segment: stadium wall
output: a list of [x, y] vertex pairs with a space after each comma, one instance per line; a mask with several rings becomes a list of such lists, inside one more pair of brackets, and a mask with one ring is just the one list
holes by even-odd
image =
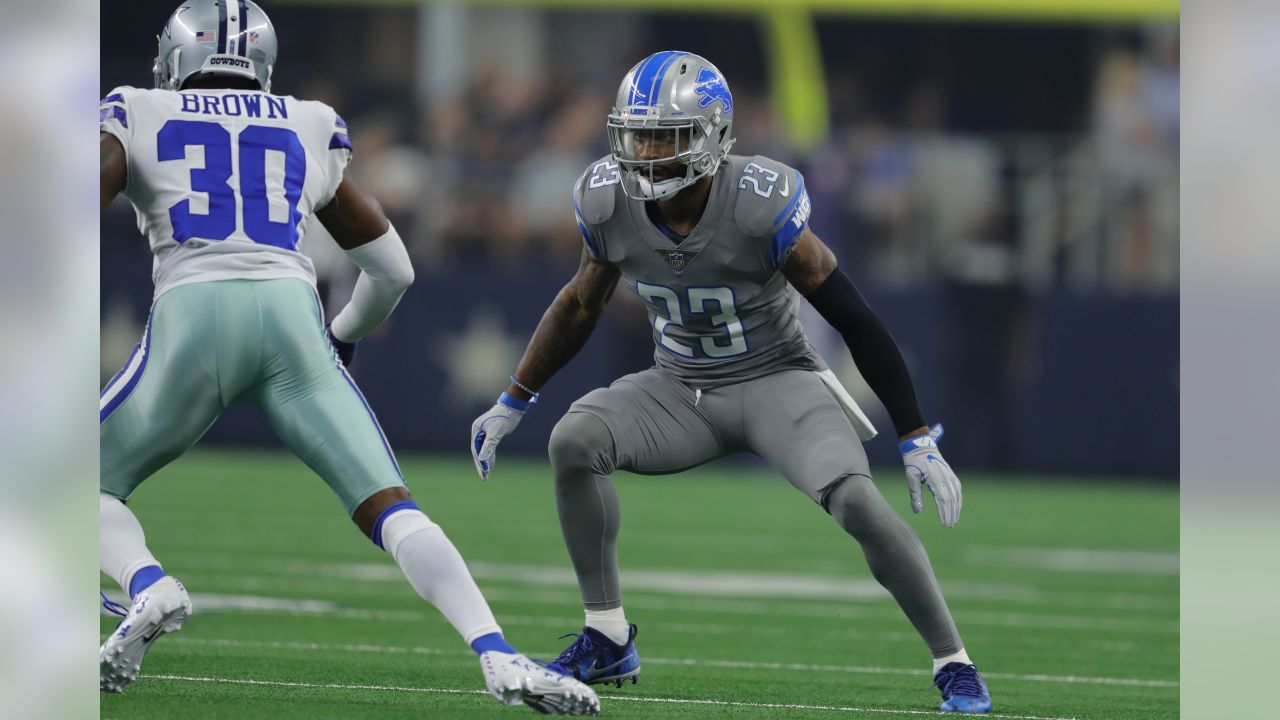
[[[969, 289], [938, 285], [906, 291], [864, 286], [864, 292], [898, 340], [915, 377], [926, 417], [947, 424], [946, 455], [956, 466], [974, 469], [1177, 478], [1178, 449], [1178, 306], [1176, 296], [1110, 295], [1081, 296], [1061, 290], [1038, 296], [976, 294]], [[444, 272], [422, 271], [389, 324], [362, 342], [353, 372], [398, 450], [465, 453], [465, 438], [474, 417], [488, 407], [503, 387], [533, 327], [565, 278], [543, 274], [499, 274], [466, 268]], [[623, 289], [582, 354], [545, 388], [542, 401], [504, 446], [504, 451], [542, 455], [550, 429], [575, 398], [618, 377], [651, 366], [653, 349], [643, 309]], [[102, 258], [103, 317], [125, 306], [140, 328], [150, 301], [149, 265], [143, 247], [136, 252], [105, 253]], [[273, 445], [277, 442], [256, 409], [235, 409], [218, 422], [203, 442], [227, 445]], [[810, 336], [837, 370], [846, 363], [847, 351], [825, 334], [819, 320]], [[895, 445], [884, 435], [867, 446], [875, 464], [896, 464]], [[874, 400], [865, 403], [881, 431], [893, 432], [887, 418]], [[854, 379], [852, 391], [862, 400], [867, 396]]]

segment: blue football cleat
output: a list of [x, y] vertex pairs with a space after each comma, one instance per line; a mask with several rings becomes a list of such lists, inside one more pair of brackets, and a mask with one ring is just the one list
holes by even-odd
[[603, 634], [591, 627], [584, 627], [582, 634], [572, 633], [560, 637], [575, 637], [574, 642], [560, 654], [556, 660], [548, 664], [548, 668], [577, 679], [582, 683], [591, 684], [613, 683], [620, 688], [624, 679], [630, 678], [633, 684], [637, 682], [640, 669], [640, 659], [634, 642], [638, 632], [636, 625], [631, 623], [627, 642], [621, 645], [616, 644]]
[[992, 708], [992, 702], [986, 685], [975, 665], [951, 661], [935, 674], [933, 684], [940, 689], [943, 701], [940, 707], [941, 712], [970, 713], [988, 713]]

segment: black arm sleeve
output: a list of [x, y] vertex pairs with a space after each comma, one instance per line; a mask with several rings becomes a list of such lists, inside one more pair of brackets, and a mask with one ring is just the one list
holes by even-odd
[[838, 268], [806, 298], [828, 323], [842, 335], [861, 374], [886, 408], [900, 437], [925, 425], [911, 378], [895, 341], [846, 274]]

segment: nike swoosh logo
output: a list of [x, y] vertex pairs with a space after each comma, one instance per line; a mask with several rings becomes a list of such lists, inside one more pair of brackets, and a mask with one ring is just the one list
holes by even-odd
[[780, 195], [783, 197], [788, 197], [790, 192], [789, 181], [789, 176], [784, 176], [784, 184], [780, 191]]
[[592, 665], [588, 669], [588, 676], [592, 677], [606, 673], [611, 670], [615, 669], [628, 659], [625, 656], [624, 658], [614, 663], [602, 668], [598, 666], [599, 658], [593, 659]]

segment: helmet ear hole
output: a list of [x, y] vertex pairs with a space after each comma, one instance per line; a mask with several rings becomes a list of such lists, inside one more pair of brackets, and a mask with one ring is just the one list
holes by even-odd
[[719, 135], [718, 142], [722, 144], [728, 131], [728, 126], [721, 128]]

